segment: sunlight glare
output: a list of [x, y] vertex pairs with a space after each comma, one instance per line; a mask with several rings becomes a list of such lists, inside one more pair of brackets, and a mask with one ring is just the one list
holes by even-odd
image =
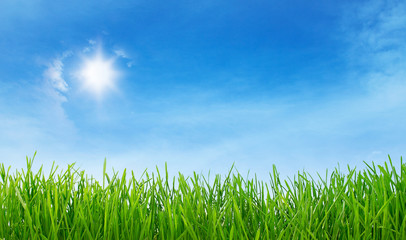
[[100, 52], [94, 57], [90, 59], [86, 59], [80, 72], [80, 78], [82, 81], [82, 88], [97, 96], [95, 97], [101, 98], [104, 93], [108, 90], [115, 90], [115, 83], [118, 76], [118, 72], [114, 68], [113, 64], [115, 59], [113, 58], [109, 59], [105, 59]]

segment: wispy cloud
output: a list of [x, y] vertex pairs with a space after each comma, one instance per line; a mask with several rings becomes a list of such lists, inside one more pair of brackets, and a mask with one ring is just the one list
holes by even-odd
[[389, 109], [398, 108], [406, 105], [406, 16], [406, 2], [402, 1], [383, 1], [373, 0], [357, 6], [347, 15], [344, 28], [351, 46], [348, 51], [349, 61], [353, 68], [354, 76], [358, 78], [368, 97], [370, 102], [375, 104], [374, 106], [370, 105], [375, 109]]
[[115, 55], [121, 58], [128, 60], [126, 64], [128, 68], [129, 67], [130, 68], [135, 65], [135, 61], [122, 49], [118, 49], [114, 50]]
[[89, 39], [88, 42], [90, 45], [96, 45], [97, 42], [95, 40], [91, 39]]
[[42, 78], [36, 79], [31, 79], [24, 85], [10, 85], [11, 93], [18, 95], [13, 97], [13, 104], [18, 110], [3, 105], [1, 100], [10, 99], [9, 93], [0, 96], [0, 120], [1, 124], [0, 129], [0, 153], [4, 157], [4, 161], [15, 161], [14, 167], [24, 167], [23, 158], [27, 155], [33, 154], [35, 150], [44, 151], [51, 148], [51, 152], [56, 152], [70, 148], [76, 137], [76, 128], [74, 124], [68, 117], [62, 104], [67, 102], [66, 94], [68, 93], [69, 87], [64, 77], [64, 60], [73, 54], [65, 51], [62, 55], [51, 60], [46, 64], [47, 68], [42, 73]]
[[95, 45], [97, 45], [97, 41], [92, 39], [90, 39], [86, 42], [89, 44], [82, 49], [82, 53], [87, 53], [91, 52], [95, 50], [97, 46]]
[[127, 54], [123, 51], [125, 50], [119, 49], [115, 50], [114, 49], [114, 53], [118, 56], [124, 58], [128, 58]]
[[389, 73], [404, 67], [405, 61], [406, 43], [405, 45], [406, 32], [405, 28], [406, 24], [406, 2], [402, 1], [386, 1], [372, 0], [362, 4], [356, 3], [351, 4], [352, 8], [348, 11], [343, 22], [343, 28], [350, 44], [349, 54], [351, 62], [368, 66], [370, 71], [377, 71]]
[[56, 90], [62, 93], [64, 93], [68, 91], [68, 85], [64, 78], [63, 77], [63, 66], [64, 68], [63, 60], [68, 57], [72, 55], [72, 51], [68, 51], [64, 53], [63, 53], [61, 57], [58, 57], [50, 62], [48, 65], [48, 68], [44, 71], [43, 75], [46, 81]]

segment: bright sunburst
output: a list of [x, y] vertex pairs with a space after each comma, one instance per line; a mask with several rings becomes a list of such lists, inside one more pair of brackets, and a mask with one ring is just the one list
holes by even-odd
[[82, 68], [80, 71], [79, 75], [82, 82], [82, 88], [87, 91], [95, 95], [96, 97], [101, 98], [106, 91], [115, 89], [115, 83], [118, 76], [118, 72], [114, 68], [113, 64], [115, 59], [113, 58], [109, 59], [105, 59], [100, 50], [93, 58], [85, 60]]

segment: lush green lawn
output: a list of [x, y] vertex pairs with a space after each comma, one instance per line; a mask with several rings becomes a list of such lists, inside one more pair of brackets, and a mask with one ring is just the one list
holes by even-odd
[[269, 181], [264, 182], [253, 179], [243, 179], [241, 175], [231, 170], [227, 176], [218, 175], [209, 184], [206, 177], [196, 174], [186, 177], [181, 174], [175, 179], [169, 179], [166, 172], [145, 173], [140, 180], [125, 171], [120, 175], [109, 176], [105, 173], [106, 163], [104, 163], [103, 183], [86, 177], [85, 173], [76, 169], [71, 165], [62, 173], [53, 166], [51, 173], [45, 175], [41, 168], [37, 173], [30, 171], [33, 161], [27, 158], [27, 169], [11, 174], [10, 169], [0, 164], [0, 238], [11, 239], [406, 239], [406, 165], [401, 161], [400, 173], [396, 172], [391, 160], [383, 166], [365, 163], [365, 170], [358, 172], [348, 167], [349, 174], [343, 174], [337, 169], [328, 176], [313, 178], [305, 173], [297, 175], [291, 180], [282, 182], [275, 167], [271, 171]]

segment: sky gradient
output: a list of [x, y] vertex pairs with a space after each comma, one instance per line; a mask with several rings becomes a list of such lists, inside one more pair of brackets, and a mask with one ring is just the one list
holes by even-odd
[[[150, 1], [86, 1], [2, 0], [0, 6], [0, 161], [19, 169], [25, 166], [25, 156], [38, 152], [35, 164], [49, 166], [54, 161], [63, 167], [73, 162], [90, 174], [100, 177], [104, 158], [117, 170], [128, 168], [139, 174], [145, 169], [163, 168], [165, 161], [172, 175], [179, 171], [188, 174], [193, 171], [202, 172], [225, 173], [233, 163], [242, 174], [252, 171], [265, 180], [274, 163], [282, 174], [290, 176], [303, 169], [312, 173], [347, 165], [363, 168], [363, 161], [382, 163], [389, 153], [396, 164], [405, 153], [406, 140], [406, 1], [401, 1], [261, 1]], [[89, 70], [96, 59], [100, 64]]]

